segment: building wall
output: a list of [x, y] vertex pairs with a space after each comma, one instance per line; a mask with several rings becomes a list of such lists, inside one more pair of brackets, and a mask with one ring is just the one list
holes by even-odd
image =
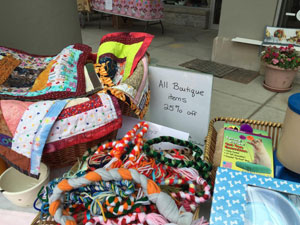
[[247, 69], [258, 71], [260, 70], [259, 50], [259, 46], [252, 45], [232, 42], [231, 39], [235, 37], [239, 37], [259, 40], [263, 40], [263, 33], [265, 25], [273, 25], [277, 6], [277, 0], [224, 0], [222, 4], [221, 16], [218, 35], [214, 40], [212, 57], [212, 61]]
[[164, 7], [164, 15], [163, 22], [165, 23], [184, 26], [190, 26], [199, 28], [203, 29], [207, 29], [209, 24], [209, 8], [193, 7], [182, 6], [165, 4]]
[[218, 36], [232, 38], [237, 36], [246, 38], [262, 40], [263, 36], [264, 27], [267, 25], [273, 25], [277, 4], [277, 0], [239, 0], [224, 0], [222, 6], [220, 23]]
[[0, 36], [0, 45], [23, 50], [24, 51], [36, 54], [57, 54], [61, 49], [70, 44], [82, 42], [80, 27], [77, 10], [77, 6], [76, 1], [72, 0], [27, 0], [23, 1], [17, 0], [11, 0], [7, 1], [1, 1], [0, 14], [0, 25], [1, 29]]

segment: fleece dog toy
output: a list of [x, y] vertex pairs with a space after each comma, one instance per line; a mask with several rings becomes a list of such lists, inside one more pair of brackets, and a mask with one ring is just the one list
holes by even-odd
[[52, 216], [54, 216], [55, 221], [63, 225], [76, 225], [76, 221], [73, 217], [69, 216], [63, 211], [63, 207], [64, 193], [83, 186], [91, 184], [93, 182], [102, 181], [109, 181], [114, 180], [118, 181], [123, 180], [132, 180], [137, 183], [140, 184], [144, 192], [150, 201], [156, 204], [158, 211], [173, 224], [184, 225], [191, 225], [193, 218], [193, 214], [185, 211], [178, 210], [174, 200], [167, 194], [161, 191], [157, 184], [143, 175], [138, 173], [135, 169], [125, 169], [123, 168], [107, 170], [103, 168], [101, 168], [94, 171], [88, 173], [82, 177], [70, 179], [65, 179], [59, 182], [58, 185], [54, 188], [53, 193], [49, 200], [50, 206], [49, 211]]

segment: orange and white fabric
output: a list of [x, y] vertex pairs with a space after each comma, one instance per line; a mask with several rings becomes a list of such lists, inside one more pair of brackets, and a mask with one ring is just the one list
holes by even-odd
[[132, 169], [125, 169], [123, 168], [107, 170], [103, 168], [101, 168], [94, 171], [88, 173], [82, 177], [70, 179], [64, 179], [54, 188], [53, 193], [49, 200], [50, 205], [49, 210], [51, 216], [53, 216], [56, 222], [62, 225], [75, 225], [77, 224], [73, 217], [66, 215], [63, 211], [63, 201], [64, 193], [72, 190], [101, 180], [106, 181], [116, 180], [116, 181], [124, 179], [125, 180], [132, 180], [137, 183], [141, 185], [143, 191], [147, 196], [151, 202], [155, 203], [160, 213], [173, 224], [184, 225], [188, 225], [192, 224], [193, 214], [177, 208], [175, 201], [167, 194], [161, 191], [157, 184], [152, 180]]

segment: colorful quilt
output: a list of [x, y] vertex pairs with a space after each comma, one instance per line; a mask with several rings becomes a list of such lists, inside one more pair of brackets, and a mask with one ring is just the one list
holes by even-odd
[[132, 33], [117, 33], [109, 34], [103, 37], [100, 44], [97, 56], [97, 62], [95, 65], [95, 69], [100, 78], [101, 83], [103, 88], [103, 92], [107, 92], [113, 95], [130, 106], [132, 110], [139, 118], [143, 118], [147, 111], [150, 100], [150, 91], [148, 79], [148, 57], [146, 52], [154, 36], [144, 33]]
[[[2, 67], [0, 67], [0, 77], [3, 77], [2, 73], [6, 75], [8, 71], [10, 72], [8, 78], [5, 75], [5, 80], [0, 87], [0, 98], [38, 100], [60, 99], [84, 95], [86, 92], [86, 88], [84, 70], [84, 66], [91, 52], [91, 47], [81, 44], [75, 44], [64, 48], [57, 56], [41, 56], [33, 55], [14, 49], [4, 47], [0, 47], [0, 57], [1, 55], [0, 63], [10, 57], [10, 61], [14, 58], [14, 62], [18, 62], [13, 69], [2, 71]], [[37, 85], [36, 81], [39, 82]]]
[[[26, 103], [14, 100], [1, 100], [0, 119], [0, 156], [5, 159], [8, 163], [22, 172], [30, 176], [35, 177], [39, 177], [39, 167], [43, 152], [44, 151], [50, 152], [57, 151], [70, 146], [98, 139], [107, 135], [113, 131], [121, 127], [122, 122], [120, 109], [116, 98], [112, 97], [107, 94], [99, 93], [86, 98], [82, 98], [33, 102]], [[12, 119], [19, 119], [18, 124]], [[15, 117], [14, 112], [18, 112]]]

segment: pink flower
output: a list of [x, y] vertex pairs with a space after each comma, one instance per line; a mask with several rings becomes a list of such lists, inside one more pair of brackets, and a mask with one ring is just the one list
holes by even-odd
[[275, 65], [279, 63], [279, 60], [277, 59], [272, 59], [272, 63]]
[[286, 60], [290, 62], [293, 60], [289, 58]]
[[285, 52], [286, 50], [286, 48], [284, 47], [280, 47], [280, 52]]
[[291, 52], [293, 52], [295, 49], [293, 45], [289, 44], [288, 46], [288, 50]]

